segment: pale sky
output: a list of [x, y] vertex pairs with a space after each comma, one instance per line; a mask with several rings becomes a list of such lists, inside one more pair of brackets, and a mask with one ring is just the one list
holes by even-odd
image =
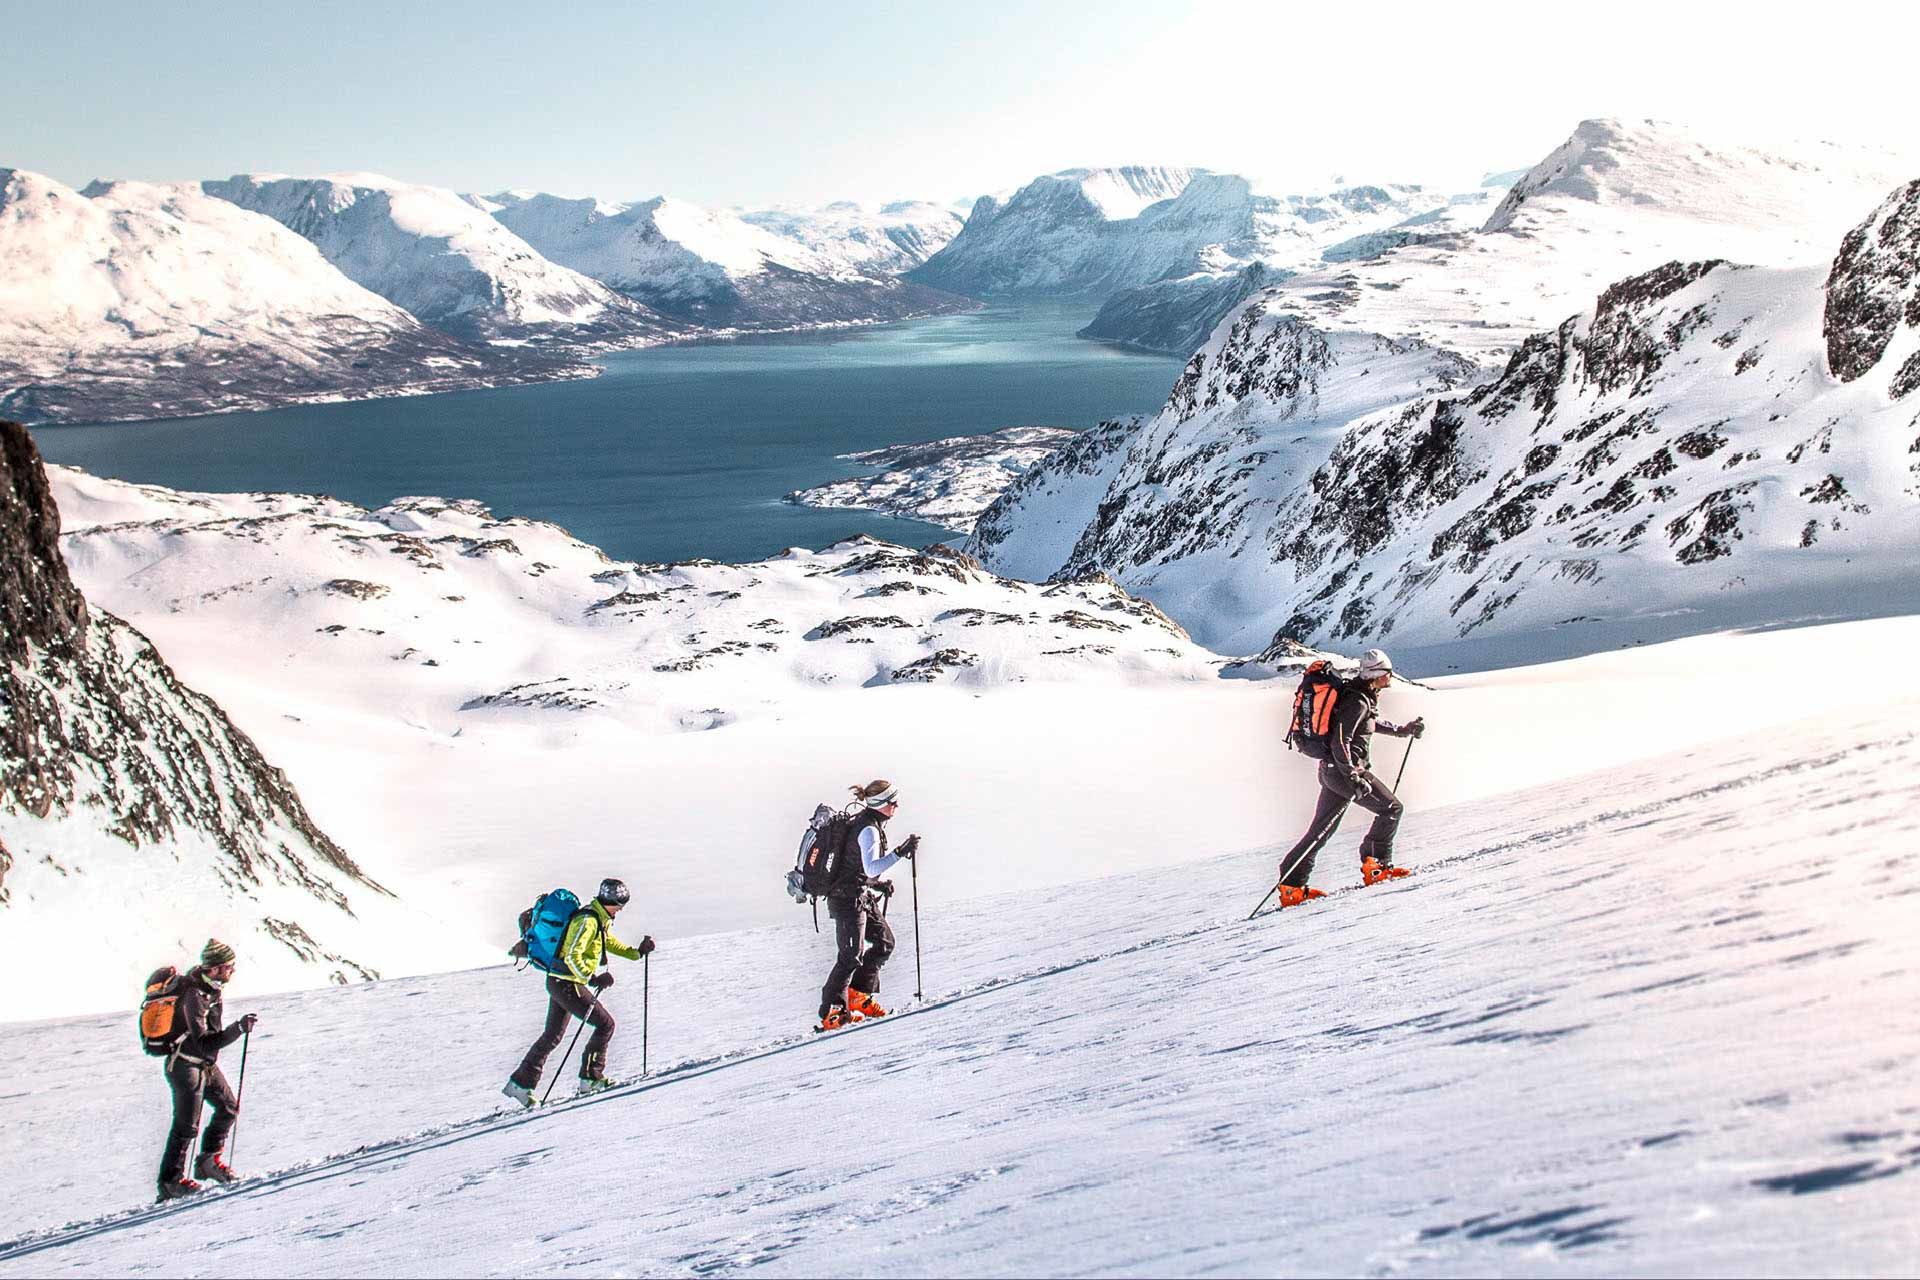
[[501, 2], [163, 5], [141, 0], [66, 5], [0, 0], [9, 51], [9, 85], [0, 116], [0, 167], [35, 169], [77, 186], [95, 177], [184, 180], [240, 173], [366, 170], [472, 192], [521, 187], [623, 200], [667, 193], [712, 205], [969, 197], [1067, 167], [1136, 163], [1196, 165], [1315, 189], [1331, 178], [1469, 185], [1486, 172], [1532, 165], [1589, 116], [1671, 119], [1727, 140], [1816, 137], [1889, 146], [1914, 144], [1911, 55], [1920, 26], [1911, 6], [1828, 2], [1779, 19], [1766, 8], [1613, 1], [1599, 6], [1110, 1], [1064, 4], [945, 3], [508, 5]]

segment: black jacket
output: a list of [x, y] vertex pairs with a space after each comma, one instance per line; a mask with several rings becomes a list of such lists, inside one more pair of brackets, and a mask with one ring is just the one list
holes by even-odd
[[177, 1051], [182, 1058], [211, 1064], [216, 1061], [220, 1050], [232, 1044], [243, 1032], [239, 1025], [223, 1026], [223, 997], [220, 987], [205, 975], [204, 966], [196, 966], [181, 977], [176, 1006], [176, 1016], [183, 1020], [187, 1031]]
[[855, 899], [869, 884], [859, 846], [859, 835], [863, 829], [870, 826], [876, 829], [883, 856], [888, 848], [884, 817], [875, 809], [864, 809], [846, 824], [842, 848], [835, 870], [835, 877], [828, 894], [830, 898]]

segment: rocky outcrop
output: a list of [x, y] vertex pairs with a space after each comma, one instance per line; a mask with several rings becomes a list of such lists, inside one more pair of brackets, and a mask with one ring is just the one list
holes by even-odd
[[[1829, 370], [1840, 380], [1847, 383], [1864, 375], [1882, 359], [1900, 328], [1920, 329], [1920, 187], [1920, 179], [1899, 188], [1844, 240], [1827, 279], [1823, 325]], [[1913, 356], [1900, 371], [1896, 397], [1905, 396], [1920, 382], [1920, 356]]]
[[0, 825], [18, 863], [57, 850], [119, 848], [137, 853], [147, 866], [130, 883], [166, 874], [182, 844], [199, 843], [218, 856], [210, 876], [242, 896], [264, 888], [292, 889], [315, 905], [347, 913], [350, 892], [385, 894], [312, 820], [290, 781], [210, 699], [185, 687], [145, 637], [110, 614], [90, 609], [70, 578], [59, 548], [60, 520], [37, 449], [23, 426], [0, 421]]

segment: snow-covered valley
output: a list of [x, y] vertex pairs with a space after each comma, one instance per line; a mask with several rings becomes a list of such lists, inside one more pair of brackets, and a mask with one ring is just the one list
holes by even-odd
[[[259, 1012], [237, 1159], [256, 1176], [229, 1194], [165, 1210], [85, 1221], [144, 1201], [164, 1124], [164, 1093], [119, 1016], [12, 1027], [22, 1056], [53, 1069], [9, 1102], [3, 1274], [125, 1274], [153, 1261], [185, 1274], [521, 1274], [564, 1266], [642, 1274], [1394, 1272], [1429, 1274], [1903, 1272], [1920, 1254], [1911, 1206], [1920, 1128], [1909, 1085], [1920, 1049], [1911, 991], [1920, 945], [1905, 921], [1920, 885], [1914, 800], [1920, 687], [1902, 678], [1877, 701], [1669, 753], [1643, 735], [1631, 763], [1494, 798], [1415, 808], [1403, 838], [1413, 878], [1248, 922], [1275, 848], [957, 904], [945, 878], [968, 850], [931, 841], [919, 890], [928, 1009], [824, 1040], [803, 1031], [828, 949], [804, 923], [663, 945], [650, 964], [647, 1079], [591, 1101], [487, 1121], [496, 1088], [539, 1019], [537, 983], [504, 968], [234, 1003]], [[638, 1075], [642, 976], [625, 965], [607, 999], [622, 1021], [615, 1071]], [[821, 1142], [820, 1098], [863, 1099], [856, 1141]], [[1322, 860], [1329, 889], [1351, 883], [1351, 834]], [[1799, 662], [1819, 661], [1830, 637], [1815, 629], [1783, 636]], [[886, 974], [896, 1007], [912, 1004], [910, 950]], [[48, 1141], [78, 1123], [119, 1135], [111, 1146]], [[1619, 674], [1585, 686], [1588, 710], [1628, 685]], [[1409, 775], [1445, 753], [1436, 738]]]

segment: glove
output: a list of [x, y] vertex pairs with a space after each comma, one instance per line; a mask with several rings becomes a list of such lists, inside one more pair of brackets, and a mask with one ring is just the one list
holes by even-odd
[[894, 891], [894, 886], [892, 882], [887, 880], [878, 880], [873, 883], [872, 888], [878, 892], [884, 897], [890, 899]]
[[1424, 735], [1424, 717], [1419, 717], [1401, 727], [1403, 735], [1411, 738], [1418, 739]]
[[895, 851], [898, 857], [911, 861], [917, 852], [920, 837], [916, 832], [907, 838]]
[[655, 941], [649, 936], [645, 936], [637, 946], [636, 949], [641, 956], [645, 956], [651, 953], [656, 947]]
[[1356, 773], [1349, 780], [1353, 789], [1353, 800], [1357, 802], [1371, 797], [1373, 788], [1366, 778]]
[[237, 1020], [243, 1034], [249, 1034], [257, 1023], [259, 1017], [255, 1014], [250, 1013]]
[[597, 992], [603, 992], [614, 984], [614, 975], [608, 971], [597, 974], [589, 980], [588, 986]]

